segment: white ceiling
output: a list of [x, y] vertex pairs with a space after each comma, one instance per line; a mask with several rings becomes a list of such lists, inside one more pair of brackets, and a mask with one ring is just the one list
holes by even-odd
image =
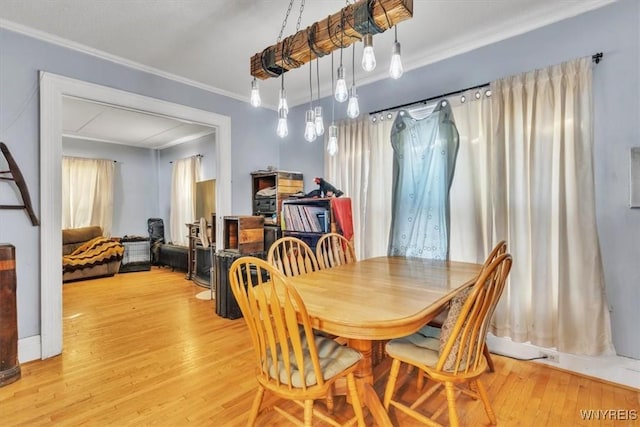
[[174, 145], [190, 141], [215, 132], [214, 128], [167, 117], [154, 115], [75, 98], [64, 97], [63, 102], [63, 136], [86, 140], [113, 143], [152, 149], [162, 149]]
[[[0, 26], [34, 35], [139, 68], [175, 78], [203, 88], [247, 101], [250, 81], [249, 63], [252, 55], [275, 43], [289, 2], [285, 0], [134, 0], [118, 1], [96, 0], [0, 0]], [[398, 24], [399, 40], [402, 44], [403, 61], [406, 69], [414, 68], [608, 4], [615, 0], [414, 0], [414, 18]], [[393, 30], [374, 36], [378, 67], [368, 75], [357, 66], [356, 80], [362, 84], [386, 77], [393, 35]], [[290, 105], [296, 105], [309, 100], [308, 68], [287, 72], [285, 80]], [[345, 5], [345, 1], [307, 0], [301, 22], [301, 29], [336, 12]], [[264, 103], [271, 108], [277, 103], [278, 80], [270, 79], [260, 83]], [[330, 88], [330, 59], [320, 60], [322, 83], [321, 94], [326, 96]], [[294, 33], [300, 4], [300, 0], [294, 4], [284, 36]], [[345, 51], [345, 62], [351, 63], [351, 48]], [[356, 53], [358, 63], [362, 48], [359, 42]]]

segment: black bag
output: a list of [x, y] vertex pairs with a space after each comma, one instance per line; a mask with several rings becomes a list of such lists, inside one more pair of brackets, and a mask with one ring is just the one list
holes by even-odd
[[164, 236], [164, 226], [162, 218], [149, 218], [147, 222], [148, 222], [148, 230], [150, 242], [151, 257], [151, 261], [152, 265], [160, 265], [160, 246], [165, 243]]

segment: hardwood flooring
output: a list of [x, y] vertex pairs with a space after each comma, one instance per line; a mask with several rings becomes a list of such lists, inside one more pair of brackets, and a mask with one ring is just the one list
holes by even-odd
[[[0, 426], [138, 426], [145, 425], [176, 426], [189, 425], [240, 426], [245, 424], [257, 384], [254, 375], [254, 353], [244, 321], [224, 319], [216, 315], [214, 301], [194, 298], [203, 289], [184, 279], [184, 274], [154, 267], [150, 272], [120, 274], [114, 277], [67, 284], [63, 288], [64, 352], [59, 357], [22, 364], [22, 379], [0, 388]], [[640, 392], [580, 376], [531, 362], [525, 362], [494, 356], [497, 371], [483, 377], [500, 426], [617, 426], [640, 425], [639, 420], [581, 420], [580, 410], [640, 410]], [[458, 406], [461, 424], [471, 426], [489, 425], [481, 403], [461, 396]], [[259, 419], [261, 425], [285, 425], [284, 420], [272, 410]], [[338, 400], [336, 414], [343, 419], [350, 415], [351, 407]], [[392, 420], [399, 426], [414, 425], [408, 419], [392, 411]], [[416, 391], [410, 381], [401, 392], [409, 399]], [[445, 401], [439, 395], [438, 400], [424, 407], [430, 412]], [[448, 415], [445, 410], [439, 421], [446, 424]], [[382, 394], [384, 380], [375, 386]], [[617, 419], [633, 412], [617, 412]]]

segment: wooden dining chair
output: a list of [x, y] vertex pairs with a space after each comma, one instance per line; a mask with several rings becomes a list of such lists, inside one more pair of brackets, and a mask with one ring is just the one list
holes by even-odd
[[277, 406], [272, 407], [290, 422], [298, 425], [311, 426], [314, 415], [323, 421], [335, 426], [341, 425], [325, 413], [314, 407], [314, 400], [325, 398], [332, 393], [333, 384], [339, 379], [345, 378], [355, 416], [346, 424], [364, 426], [363, 412], [353, 373], [363, 355], [355, 350], [314, 334], [304, 302], [294, 287], [288, 283], [287, 278], [266, 261], [253, 257], [244, 257], [236, 260], [230, 267], [229, 276], [232, 290], [248, 327], [255, 351], [256, 375], [259, 386], [250, 411], [248, 425], [254, 425], [259, 414], [265, 390], [270, 391], [278, 397], [294, 401], [304, 408], [304, 424], [292, 414]]
[[310, 247], [303, 241], [295, 237], [282, 237], [273, 243], [268, 252], [267, 261], [279, 270], [284, 275], [290, 277], [319, 270], [318, 262], [315, 255]]
[[[482, 400], [486, 412], [491, 424], [496, 424], [496, 418], [480, 378], [487, 368], [487, 364], [483, 349], [491, 317], [502, 293], [513, 260], [509, 254], [501, 254], [482, 271], [473, 285], [459, 292], [452, 300], [448, 315], [439, 338], [432, 338], [417, 334], [389, 341], [386, 346], [386, 352], [393, 359], [384, 396], [384, 407], [388, 410], [392, 406], [426, 425], [440, 425], [436, 420], [445, 409], [435, 411], [430, 417], [416, 409], [444, 385], [446, 396], [450, 426], [458, 427], [459, 423], [456, 407], [456, 396], [461, 393]], [[424, 390], [411, 405], [393, 398], [398, 375], [402, 362], [425, 373], [428, 378], [434, 381], [435, 385]]]
[[342, 235], [337, 233], [325, 233], [318, 241], [316, 248], [316, 256], [320, 270], [336, 267], [345, 264], [356, 262], [356, 258], [355, 251], [351, 242]]
[[[441, 328], [448, 315], [448, 306], [445, 306], [436, 317], [427, 324], [427, 329], [424, 328], [420, 331], [426, 336], [433, 335], [432, 331], [428, 328]], [[507, 242], [503, 240], [496, 244], [484, 262], [482, 269], [486, 268], [499, 256], [506, 253], [507, 247]], [[495, 367], [488, 348], [485, 342], [483, 352], [487, 361], [488, 368], [490, 372], [495, 372]], [[417, 385], [420, 390], [422, 387], [422, 379], [420, 375]]]

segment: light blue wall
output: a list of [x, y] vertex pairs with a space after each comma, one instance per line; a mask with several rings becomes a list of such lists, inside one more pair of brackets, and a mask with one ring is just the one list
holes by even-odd
[[[133, 69], [0, 28], [0, 140], [7, 143], [25, 177], [38, 217], [40, 208], [39, 167], [40, 160], [38, 74], [42, 70], [61, 75], [229, 116], [231, 120], [232, 164], [232, 211], [236, 214], [247, 214], [251, 212], [251, 191], [250, 172], [268, 164], [279, 165], [277, 136], [263, 130], [273, 126], [273, 111], [251, 107], [248, 102], [243, 102]], [[40, 254], [40, 228], [32, 227], [24, 211], [1, 210], [0, 215], [0, 242], [9, 242], [16, 246], [18, 288], [17, 293], [19, 339], [40, 334], [40, 256], [59, 256], [59, 254]], [[13, 191], [4, 184], [0, 192]], [[210, 72], [225, 72], [221, 69]]]
[[[599, 52], [604, 52], [604, 60], [594, 68], [593, 79], [595, 122], [595, 180], [597, 217], [608, 297], [611, 309], [614, 342], [618, 354], [640, 359], [640, 334], [636, 331], [640, 321], [640, 311], [636, 307], [640, 299], [640, 209], [628, 209], [629, 192], [628, 155], [629, 147], [640, 146], [640, 82], [640, 3], [636, 0], [622, 0], [603, 8], [515, 37], [408, 72], [398, 81], [387, 79], [359, 88], [358, 92], [362, 112], [374, 111], [470, 87], [504, 77]], [[317, 159], [323, 158], [322, 144], [305, 145], [302, 136], [305, 105], [290, 110], [290, 135], [299, 135], [296, 151], [283, 144], [279, 153], [282, 168], [299, 167], [305, 174], [305, 183], [308, 188], [309, 176], [323, 172], [323, 166]], [[345, 117], [344, 108], [336, 108], [336, 116]], [[326, 112], [330, 102], [323, 105]]]
[[155, 150], [102, 142], [90, 141], [73, 138], [62, 138], [62, 151], [64, 156], [115, 160], [114, 195], [114, 204], [112, 236], [136, 235], [147, 236], [147, 218], [156, 216], [158, 211], [158, 175], [156, 166], [156, 155]]

